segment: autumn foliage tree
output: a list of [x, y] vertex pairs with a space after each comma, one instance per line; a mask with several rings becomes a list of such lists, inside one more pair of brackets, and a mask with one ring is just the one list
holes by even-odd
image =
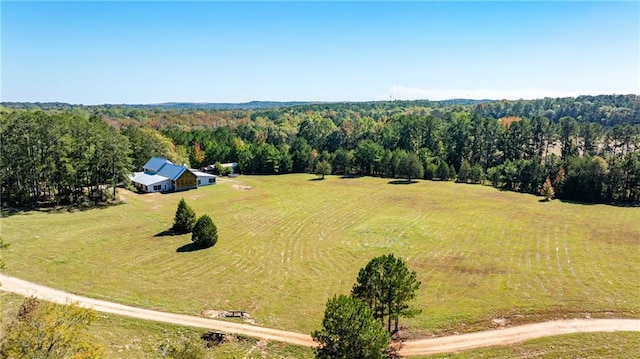
[[540, 193], [544, 196], [546, 202], [552, 199], [555, 194], [554, 189], [549, 178], [548, 176], [542, 186]]
[[196, 168], [198, 168], [202, 166], [205, 160], [205, 154], [203, 150], [202, 151], [201, 146], [199, 142], [195, 142], [193, 146], [192, 152], [191, 155], [191, 165], [195, 167]]
[[0, 359], [29, 359], [60, 358], [89, 359], [104, 358], [104, 350], [94, 337], [88, 333], [89, 324], [97, 317], [94, 311], [74, 305], [61, 305], [40, 301], [34, 297], [26, 298], [20, 309], [17, 317], [5, 328], [0, 347]]

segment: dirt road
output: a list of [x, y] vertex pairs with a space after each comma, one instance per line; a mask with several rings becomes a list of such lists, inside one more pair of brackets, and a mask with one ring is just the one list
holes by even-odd
[[467, 350], [495, 346], [504, 346], [518, 343], [528, 340], [544, 337], [575, 333], [598, 332], [631, 331], [640, 331], [640, 320], [624, 319], [573, 319], [571, 320], [562, 320], [523, 325], [499, 329], [459, 335], [409, 341], [405, 342], [400, 351], [400, 356], [410, 356], [457, 352]]
[[77, 303], [81, 306], [93, 309], [100, 312], [125, 316], [140, 319], [188, 326], [239, 334], [276, 341], [305, 346], [316, 346], [310, 335], [302, 334], [274, 329], [260, 327], [252, 325], [211, 319], [201, 317], [163, 312], [145, 309], [89, 298], [68, 293], [29, 282], [13, 277], [0, 274], [0, 290], [26, 296], [34, 296], [41, 299], [62, 304]]
[[[79, 296], [0, 274], [0, 290], [26, 296], [33, 296], [46, 300], [63, 304], [75, 302], [84, 307], [92, 308], [96, 311], [147, 320], [221, 331], [298, 345], [312, 347], [316, 344], [309, 335], [239, 323], [223, 321], [194, 316], [169, 313], [145, 309]], [[545, 322], [467, 334], [409, 341], [405, 342], [400, 350], [400, 356], [412, 356], [454, 352], [492, 346], [509, 345], [536, 338], [573, 333], [589, 332], [640, 331], [640, 320], [624, 319], [576, 319]]]

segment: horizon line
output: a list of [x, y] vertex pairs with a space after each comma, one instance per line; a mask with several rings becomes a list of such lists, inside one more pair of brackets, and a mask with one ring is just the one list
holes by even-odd
[[354, 103], [415, 102], [422, 101], [435, 102], [458, 101], [532, 101], [550, 98], [551, 99], [570, 98], [574, 98], [586, 96], [592, 97], [605, 96], [640, 96], [640, 94], [632, 93], [602, 93], [597, 95], [585, 94], [573, 96], [549, 96], [530, 98], [506, 99], [508, 98], [476, 98], [454, 97], [443, 99], [433, 100], [426, 98], [404, 99], [406, 98], [385, 99], [363, 100], [264, 100], [255, 100], [236, 102], [226, 101], [220, 102], [198, 101], [168, 101], [162, 102], [132, 103], [123, 103], [108, 102], [92, 104], [88, 104], [60, 101], [0, 101], [0, 104], [63, 104], [75, 106], [102, 106], [106, 105], [137, 106], [156, 106], [176, 104], [207, 105], [238, 105], [256, 103], [283, 103], [323, 104], [344, 103]]

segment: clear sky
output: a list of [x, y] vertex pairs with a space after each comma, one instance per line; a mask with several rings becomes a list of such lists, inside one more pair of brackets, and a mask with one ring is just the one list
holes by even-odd
[[360, 2], [13, 2], [2, 0], [1, 5], [1, 101], [54, 101], [87, 104], [116, 103], [291, 101], [366, 101], [370, 100], [472, 98], [508, 99], [571, 96], [582, 94], [640, 94], [640, 2]]

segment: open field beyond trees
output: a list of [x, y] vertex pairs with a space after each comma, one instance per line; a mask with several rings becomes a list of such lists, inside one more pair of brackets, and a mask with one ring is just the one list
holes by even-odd
[[[331, 176], [321, 182], [308, 175], [245, 177], [182, 193], [139, 195], [120, 189], [124, 204], [98, 209], [71, 212], [23, 212], [1, 218], [2, 238], [11, 246], [3, 251], [7, 274], [75, 293], [165, 311], [196, 314], [209, 310], [245, 310], [260, 325], [307, 333], [319, 327], [326, 300], [336, 293], [349, 293], [359, 270], [373, 257], [391, 252], [405, 259], [423, 282], [415, 304], [424, 311], [414, 319], [400, 321], [406, 337], [419, 337], [434, 333], [467, 331], [513, 323], [565, 317], [640, 317], [639, 273], [640, 210], [602, 205], [587, 205], [554, 201], [541, 204], [539, 197], [498, 190], [484, 186], [425, 181], [407, 185], [390, 185], [386, 179], [364, 177], [347, 179]], [[177, 203], [183, 196], [199, 215], [209, 214], [218, 227], [219, 241], [212, 249], [181, 252], [190, 241], [190, 235], [170, 236], [163, 233], [171, 227]]]

